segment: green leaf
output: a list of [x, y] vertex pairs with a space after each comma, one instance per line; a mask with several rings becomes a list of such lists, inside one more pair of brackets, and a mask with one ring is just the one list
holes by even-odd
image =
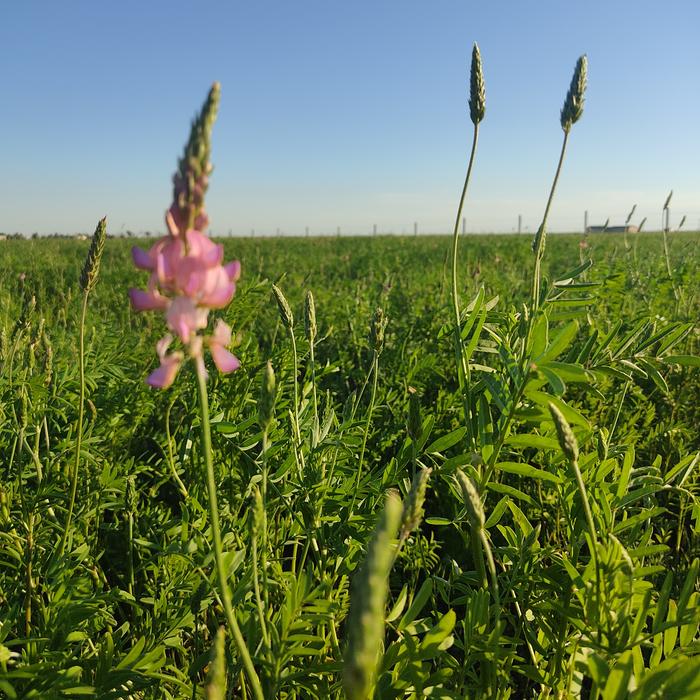
[[593, 265], [592, 259], [588, 259], [577, 266], [573, 269], [565, 273], [559, 278], [554, 281], [554, 285], [566, 285], [574, 281], [579, 276]]
[[428, 453], [442, 452], [456, 444], [461, 440], [466, 433], [466, 427], [462, 426], [437, 439], [426, 448], [425, 452]]
[[515, 521], [518, 525], [523, 535], [527, 537], [534, 529], [529, 521], [522, 511], [513, 501], [509, 501], [508, 506], [512, 514]]
[[655, 507], [641, 512], [636, 515], [621, 521], [615, 526], [613, 531], [615, 535], [618, 535], [619, 533], [638, 525], [667, 511], [662, 507]]
[[514, 447], [533, 448], [544, 450], [560, 450], [558, 441], [554, 438], [531, 434], [517, 434], [506, 437], [505, 443]]
[[538, 368], [543, 371], [547, 369], [556, 373], [563, 381], [571, 383], [590, 383], [590, 378], [588, 372], [582, 366], [578, 364], [554, 361], [538, 364]]
[[507, 495], [522, 501], [533, 507], [537, 507], [537, 503], [530, 496], [516, 488], [508, 485], [495, 482], [488, 482], [487, 487], [488, 490]]
[[505, 496], [498, 501], [498, 502], [491, 512], [484, 526], [484, 528], [488, 530], [499, 522], [508, 505], [509, 497]]
[[539, 366], [538, 368], [546, 378], [553, 392], [558, 396], [563, 396], [566, 390], [566, 385], [556, 372], [546, 367]]
[[496, 470], [504, 471], [505, 472], [539, 480], [549, 481], [560, 484], [561, 480], [558, 475], [539, 469], [528, 464], [512, 462], [500, 462], [495, 465]]
[[435, 626], [427, 632], [420, 644], [419, 651], [420, 658], [424, 660], [435, 657], [445, 648], [444, 643], [454, 628], [456, 620], [456, 615], [454, 610], [450, 610], [443, 615]]
[[432, 578], [428, 578], [424, 582], [412, 602], [409, 608], [401, 619], [397, 628], [399, 631], [403, 631], [407, 626], [411, 624], [420, 613], [430, 598], [432, 594], [433, 585]]
[[628, 650], [621, 654], [610, 671], [607, 681], [603, 690], [603, 700], [623, 700], [628, 697], [628, 688], [633, 668], [632, 651]]
[[406, 583], [401, 590], [397, 599], [394, 605], [389, 613], [386, 618], [386, 622], [392, 622], [399, 617], [400, 614], [402, 613], [407, 601], [408, 595], [408, 589]]
[[560, 356], [572, 343], [578, 332], [578, 324], [575, 320], [568, 323], [557, 333], [541, 355], [535, 358], [535, 364], [539, 365], [545, 362], [549, 362]]
[[700, 356], [690, 355], [667, 355], [661, 359], [668, 364], [676, 364], [689, 367], [700, 367]]

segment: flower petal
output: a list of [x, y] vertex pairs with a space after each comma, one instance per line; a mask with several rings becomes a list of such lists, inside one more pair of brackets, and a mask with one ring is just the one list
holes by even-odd
[[223, 266], [229, 277], [230, 281], [235, 282], [240, 278], [241, 270], [241, 264], [239, 260], [235, 260]]
[[216, 343], [210, 343], [210, 351], [215, 364], [221, 373], [229, 373], [237, 370], [240, 366], [240, 361], [220, 344]]
[[136, 267], [140, 269], [150, 270], [154, 270], [154, 262], [149, 252], [142, 249], [137, 246], [133, 246], [131, 251], [132, 253], [132, 258]]
[[171, 303], [166, 313], [166, 319], [169, 329], [178, 335], [183, 343], [188, 343], [194, 333], [198, 330], [206, 327], [207, 321], [208, 309], [196, 307], [193, 301], [187, 297], [177, 297]]
[[181, 353], [175, 353], [161, 358], [161, 365], [148, 376], [146, 383], [153, 387], [164, 389], [169, 387], [173, 382], [182, 363], [183, 358]]
[[157, 290], [147, 291], [131, 288], [128, 293], [133, 307], [136, 311], [141, 311], [159, 309], [165, 309], [168, 304], [168, 299], [160, 294]]

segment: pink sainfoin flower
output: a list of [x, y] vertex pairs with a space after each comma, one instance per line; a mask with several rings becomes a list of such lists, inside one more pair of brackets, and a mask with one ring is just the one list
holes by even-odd
[[146, 380], [153, 387], [166, 388], [172, 384], [185, 358], [183, 351], [167, 352], [174, 338], [178, 339], [190, 357], [194, 359], [198, 372], [206, 376], [202, 347], [207, 346], [217, 367], [221, 372], [228, 373], [238, 368], [240, 363], [226, 348], [232, 343], [231, 328], [219, 319], [211, 336], [204, 336], [199, 333], [207, 327], [209, 310], [225, 308], [232, 299], [240, 273], [240, 264], [237, 260], [223, 265], [223, 247], [210, 240], [202, 230], [208, 225], [208, 217], [204, 209], [204, 198], [211, 169], [209, 162], [209, 138], [218, 103], [219, 85], [215, 84], [198, 118], [193, 124], [189, 141], [174, 180], [174, 202], [166, 214], [168, 234], [156, 242], [148, 251], [134, 246], [132, 254], [136, 267], [151, 272], [146, 290], [130, 289], [129, 294], [133, 308], [138, 311], [159, 310], [164, 312], [167, 326], [171, 332], [158, 342], [156, 350], [161, 364]]

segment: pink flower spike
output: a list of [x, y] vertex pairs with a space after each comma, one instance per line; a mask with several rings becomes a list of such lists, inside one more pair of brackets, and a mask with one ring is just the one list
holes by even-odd
[[157, 290], [151, 290], [147, 292], [139, 289], [129, 289], [129, 296], [133, 307], [136, 311], [157, 310], [161, 310], [167, 308], [168, 304], [168, 299], [160, 294]]

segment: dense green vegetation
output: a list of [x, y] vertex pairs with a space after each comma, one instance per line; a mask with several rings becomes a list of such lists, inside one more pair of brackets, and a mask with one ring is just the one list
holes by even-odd
[[[546, 279], [538, 313], [529, 308], [532, 261], [529, 237], [485, 236], [462, 238], [460, 254], [461, 333], [469, 357], [470, 383], [461, 391], [455, 361], [447, 236], [225, 240], [226, 259], [240, 258], [243, 272], [236, 296], [223, 315], [239, 335], [240, 370], [226, 377], [210, 371], [209, 391], [218, 497], [229, 583], [239, 624], [267, 698], [341, 697], [349, 602], [368, 595], [367, 585], [351, 587], [391, 488], [411, 503], [412, 478], [430, 468], [422, 516], [404, 524], [390, 576], [376, 698], [543, 697], [700, 698], [698, 556], [699, 531], [700, 265], [697, 234], [671, 234], [669, 279], [661, 235], [549, 235], [543, 266]], [[224, 617], [217, 594], [194, 373], [183, 371], [172, 388], [157, 392], [143, 383], [157, 363], [154, 347], [164, 330], [162, 317], [135, 314], [128, 305], [127, 288], [144, 284], [124, 240], [108, 239], [96, 288], [89, 299], [86, 340], [86, 411], [75, 516], [65, 532], [80, 392], [77, 356], [81, 295], [79, 277], [89, 242], [58, 240], [0, 242], [0, 693], [11, 698], [203, 698], [210, 648]], [[267, 431], [259, 417], [260, 389], [267, 359], [278, 379], [273, 422]], [[250, 693], [238, 652], [226, 637], [228, 698]], [[562, 450], [548, 404], [557, 406], [574, 433], [581, 453], [576, 460]], [[297, 368], [292, 343], [270, 290], [273, 282], [285, 293], [294, 314]], [[304, 320], [305, 293], [314, 294], [318, 333], [312, 344]], [[379, 306], [388, 320], [382, 342], [375, 313]]]

